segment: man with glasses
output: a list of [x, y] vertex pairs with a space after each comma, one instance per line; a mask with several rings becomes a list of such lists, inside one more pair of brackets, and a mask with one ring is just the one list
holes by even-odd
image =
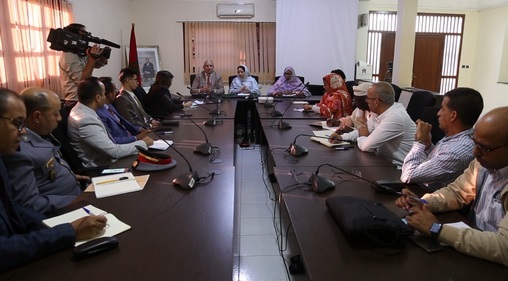
[[469, 88], [457, 88], [446, 93], [441, 104], [441, 108], [437, 114], [440, 129], [445, 133], [445, 137], [438, 142], [434, 146], [431, 141], [431, 133], [432, 125], [421, 120], [416, 121], [417, 126], [416, 141], [404, 161], [402, 168], [401, 181], [409, 183], [422, 183], [433, 191], [448, 184], [457, 178], [467, 167], [474, 157], [473, 152], [474, 143], [469, 136], [473, 133], [473, 127], [481, 113], [483, 109], [483, 100], [481, 94], [476, 90]]
[[[107, 219], [103, 216], [86, 216], [69, 223], [62, 224], [51, 228], [46, 228], [42, 223], [44, 216], [30, 209], [20, 206], [12, 201], [11, 192], [11, 181], [8, 176], [3, 160], [0, 158], [0, 271], [5, 270], [62, 250], [72, 248], [77, 240], [89, 239], [98, 235], [106, 225]], [[0, 131], [3, 135], [0, 139], [0, 156], [4, 156], [14, 154], [18, 148], [22, 138], [26, 133], [24, 120], [26, 116], [24, 103], [17, 94], [9, 90], [0, 88]]]
[[206, 60], [203, 66], [203, 70], [200, 74], [196, 74], [194, 81], [192, 83], [190, 92], [192, 96], [207, 95], [216, 95], [220, 96], [224, 94], [224, 87], [221, 75], [214, 71], [214, 63], [210, 60]]
[[125, 68], [120, 71], [119, 79], [122, 84], [122, 88], [116, 99], [114, 104], [120, 115], [132, 124], [138, 126], [145, 128], [150, 127], [155, 128], [161, 123], [145, 112], [142, 103], [135, 94], [134, 90], [138, 88], [138, 75], [136, 70], [129, 68]]
[[71, 203], [81, 191], [78, 179], [88, 179], [88, 177], [74, 175], [65, 161], [59, 154], [60, 143], [50, 134], [61, 120], [59, 111], [61, 106], [59, 95], [47, 89], [36, 87], [30, 87], [21, 92], [20, 96], [23, 100], [27, 111], [27, 133], [21, 138], [20, 147], [16, 153], [2, 157], [12, 183], [11, 195], [13, 200], [24, 207], [32, 209], [38, 212], [48, 214]]
[[126, 144], [116, 144], [105, 126], [101, 121], [96, 111], [104, 105], [106, 99], [104, 84], [95, 77], [89, 77], [80, 83], [78, 87], [78, 95], [79, 101], [71, 111], [68, 120], [68, 130], [67, 130], [69, 141], [81, 160], [84, 167], [108, 166], [118, 159], [131, 155], [137, 154], [136, 146], [140, 146], [144, 148], [153, 144], [153, 140], [147, 138]]
[[[422, 234], [436, 239], [453, 247], [460, 252], [477, 257], [508, 265], [508, 218], [507, 214], [508, 206], [508, 131], [501, 129], [503, 124], [508, 124], [508, 107], [500, 107], [489, 112], [479, 119], [474, 128], [474, 132], [472, 136], [474, 147], [473, 153], [475, 158], [464, 172], [452, 183], [430, 194], [425, 194], [422, 198], [426, 200], [429, 204], [422, 204], [409, 198], [416, 195], [406, 189], [402, 191], [403, 196], [396, 200], [397, 205], [408, 210], [409, 214], [406, 218], [408, 224]], [[458, 228], [440, 223], [432, 213], [461, 209], [469, 204], [469, 218], [477, 228]]]
[[[367, 91], [366, 100], [371, 112], [379, 116], [374, 120], [375, 128], [370, 134], [366, 123], [358, 124], [358, 134], [359, 136], [356, 140], [359, 148], [363, 151], [374, 152], [388, 159], [399, 168], [402, 166], [405, 157], [410, 150], [413, 144], [416, 131], [416, 125], [407, 113], [406, 109], [399, 103], [395, 103], [395, 94], [391, 84], [384, 82], [379, 82], [372, 85]], [[336, 134], [329, 141], [336, 142], [341, 140], [341, 136]]]

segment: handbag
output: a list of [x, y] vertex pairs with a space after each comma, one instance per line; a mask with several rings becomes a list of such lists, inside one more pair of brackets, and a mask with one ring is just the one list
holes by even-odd
[[371, 200], [361, 198], [346, 196], [339, 196], [329, 198], [325, 201], [328, 209], [346, 236], [352, 241], [373, 247], [400, 247], [401, 238], [412, 234], [413, 230], [408, 226], [396, 215], [381, 204]]

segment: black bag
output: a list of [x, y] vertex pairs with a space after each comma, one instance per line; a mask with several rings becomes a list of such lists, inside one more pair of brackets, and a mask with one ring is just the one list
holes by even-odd
[[370, 200], [355, 197], [343, 196], [338, 196], [326, 199], [326, 204], [329, 210], [350, 242], [365, 243], [363, 246], [378, 247], [399, 247], [401, 238], [410, 234], [414, 231], [409, 227], [398, 217], [381, 204]]

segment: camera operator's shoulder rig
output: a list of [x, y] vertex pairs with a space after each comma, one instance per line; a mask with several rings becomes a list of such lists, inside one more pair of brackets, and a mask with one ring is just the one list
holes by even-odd
[[[86, 52], [89, 47], [89, 43], [91, 42], [99, 44], [102, 44], [116, 48], [120, 48], [120, 45], [114, 43], [107, 40], [94, 37], [89, 34], [82, 36], [67, 30], [60, 28], [56, 29], [51, 29], [48, 35], [47, 41], [51, 43], [50, 48], [57, 51], [61, 51], [74, 53], [80, 56], [86, 56]], [[104, 58], [109, 59], [111, 52], [111, 47], [104, 47], [100, 55], [98, 56], [93, 56], [96, 58]]]

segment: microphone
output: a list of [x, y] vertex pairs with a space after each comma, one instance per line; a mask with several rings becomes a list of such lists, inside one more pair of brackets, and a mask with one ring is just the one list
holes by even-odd
[[[264, 103], [264, 107], [267, 108], [274, 107], [274, 102], [268, 102], [268, 101]], [[285, 84], [287, 83], [287, 80], [284, 80], [284, 82], [277, 86], [272, 93], [272, 94], [274, 93]], [[272, 113], [272, 116], [275, 112], [275, 109]], [[276, 115], [279, 116], [281, 115]]]
[[[286, 108], [281, 114], [281, 118], [277, 125], [278, 129], [283, 130], [291, 129], [292, 127], [290, 124], [284, 121], [283, 120], [284, 115], [289, 108], [296, 99], [297, 97], [295, 94], [295, 96]], [[304, 88], [310, 83], [308, 82], [305, 84], [301, 83], [297, 88], [303, 85], [304, 87], [302, 88]], [[295, 89], [296, 91], [296, 88]]]
[[333, 189], [335, 186], [334, 182], [324, 177], [319, 175], [319, 169], [323, 166], [328, 166], [336, 169], [342, 172], [353, 176], [361, 180], [369, 183], [375, 188], [394, 195], [400, 195], [400, 193], [396, 190], [388, 186], [383, 185], [367, 179], [357, 174], [348, 171], [333, 165], [325, 163], [318, 166], [316, 172], [312, 174], [310, 179], [311, 185], [312, 190], [319, 193], [322, 192]]
[[[323, 139], [328, 139], [328, 137], [317, 136], [309, 134], [300, 134], [295, 137], [293, 141], [290, 145], [286, 150], [290, 155], [295, 156], [301, 156], [308, 153], [308, 149], [303, 146], [296, 144], [296, 141], [298, 137], [303, 136], [318, 138]], [[350, 148], [352, 148], [352, 146], [344, 146], [343, 149], [346, 150]]]
[[194, 150], [194, 152], [200, 154], [205, 155], [209, 155], [211, 154], [213, 149], [208, 139], [206, 134], [202, 128], [187, 114], [182, 110], [180, 108], [180, 110], [184, 115], [182, 116], [184, 116], [192, 122], [195, 126], [199, 128], [199, 130], [203, 133], [206, 142], [197, 146]]
[[[207, 126], [216, 126], [218, 122], [217, 121], [215, 118], [216, 115], [217, 117], [217, 114], [213, 114], [213, 111], [215, 110], [211, 110], [200, 104], [195, 104], [198, 106], [207, 110], [212, 116], [213, 117], [203, 122], [204, 125]], [[220, 111], [218, 108], [217, 110], [220, 112]], [[185, 115], [187, 115], [186, 113]]]

